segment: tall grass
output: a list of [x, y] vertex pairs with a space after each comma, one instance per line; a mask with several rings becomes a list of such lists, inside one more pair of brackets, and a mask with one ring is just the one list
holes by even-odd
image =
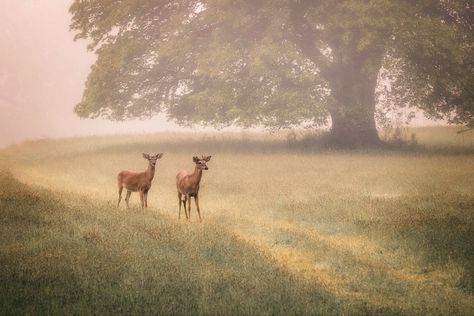
[[[0, 195], [2, 247], [0, 251], [1, 304], [3, 313], [65, 313], [254, 314], [471, 314], [474, 309], [473, 268], [474, 212], [474, 156], [469, 146], [445, 142], [454, 136], [451, 129], [436, 129], [433, 133], [443, 135], [441, 143], [417, 130], [419, 148], [410, 151], [380, 150], [352, 152], [308, 149], [288, 143], [285, 135], [243, 134], [159, 134], [33, 142], [5, 149], [0, 155], [11, 173], [0, 176], [3, 191]], [[115, 208], [117, 196], [115, 176], [121, 169], [144, 170], [147, 164], [141, 157], [141, 152], [166, 152], [159, 163], [149, 198], [150, 209], [139, 210], [138, 195], [132, 194], [130, 210]], [[199, 224], [193, 207], [191, 222], [177, 221], [178, 205], [174, 177], [179, 169], [193, 169], [192, 158], [196, 154], [210, 154], [212, 158], [202, 180], [200, 201], [204, 224]]]
[[[58, 196], [48, 191], [30, 188], [18, 182], [9, 175], [1, 174], [0, 181], [4, 189], [0, 198], [2, 212], [0, 212], [2, 245], [0, 253], [0, 314], [57, 314], [82, 313], [90, 314], [214, 314], [218, 313], [247, 314], [332, 313], [340, 311], [333, 298], [323, 290], [299, 280], [277, 265], [272, 257], [227, 231], [224, 227], [214, 224], [207, 224], [196, 226], [179, 224], [154, 212], [138, 214], [134, 211], [117, 210], [103, 203], [80, 200], [71, 201], [74, 197]], [[69, 201], [69, 206], [62, 202], [65, 198]]]

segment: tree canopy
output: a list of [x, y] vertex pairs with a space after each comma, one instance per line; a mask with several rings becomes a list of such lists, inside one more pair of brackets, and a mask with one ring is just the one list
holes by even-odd
[[71, 29], [76, 32], [75, 39], [90, 40], [89, 49], [97, 53], [97, 60], [90, 70], [82, 100], [74, 110], [82, 117], [103, 117], [113, 120], [144, 118], [163, 113], [180, 124], [209, 124], [215, 126], [237, 125], [247, 127], [261, 124], [268, 127], [317, 126], [325, 123], [331, 118], [334, 141], [343, 144], [370, 144], [378, 141], [374, 118], [376, 101], [388, 107], [412, 106], [421, 109], [431, 117], [444, 118], [453, 123], [474, 125], [474, 2], [470, 0], [350, 0], [328, 1], [296, 0], [176, 0], [76, 0], [70, 8], [72, 15]]

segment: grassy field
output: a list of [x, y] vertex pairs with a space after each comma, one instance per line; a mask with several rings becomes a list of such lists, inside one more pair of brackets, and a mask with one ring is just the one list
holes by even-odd
[[[284, 134], [275, 135], [246, 133], [224, 134], [156, 134], [33, 141], [0, 150], [0, 314], [259, 314], [413, 314], [474, 315], [474, 159], [473, 132], [466, 132], [462, 141], [455, 128], [421, 128], [414, 131], [418, 145], [395, 149], [347, 152], [307, 148], [305, 141], [289, 143]], [[141, 171], [147, 167], [141, 152], [164, 152], [166, 156], [159, 162], [146, 210], [139, 209], [139, 195], [132, 194], [130, 209], [115, 207], [117, 201], [116, 174], [123, 169]], [[178, 204], [174, 178], [179, 169], [193, 169], [192, 156], [196, 154], [213, 155], [201, 184], [200, 200], [203, 223], [199, 223], [193, 207], [191, 222], [178, 221]]]

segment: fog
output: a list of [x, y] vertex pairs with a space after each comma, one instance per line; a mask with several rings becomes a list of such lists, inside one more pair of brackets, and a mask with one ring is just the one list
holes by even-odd
[[[68, 9], [73, 0], [2, 0], [0, 6], [0, 147], [28, 139], [136, 132], [151, 132], [183, 129], [161, 117], [143, 121], [113, 122], [101, 120], [80, 119], [73, 112], [74, 106], [80, 101], [84, 85], [89, 69], [95, 58], [94, 54], [87, 51], [85, 41], [73, 42], [74, 34], [69, 31], [70, 17]], [[416, 124], [426, 124], [430, 121], [417, 119]]]
[[0, 6], [0, 146], [28, 139], [75, 136], [83, 135], [138, 132], [149, 132], [178, 129], [177, 125], [167, 122], [163, 117], [142, 121], [114, 122], [99, 120], [81, 119], [74, 114], [73, 107], [80, 101], [84, 85], [90, 66], [95, 61], [95, 55], [87, 51], [85, 41], [73, 42], [74, 34], [69, 31], [70, 17], [68, 9], [72, 1], [66, 0], [2, 0]]

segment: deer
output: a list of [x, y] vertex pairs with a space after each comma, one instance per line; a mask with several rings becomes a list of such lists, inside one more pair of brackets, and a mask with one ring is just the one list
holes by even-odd
[[191, 204], [191, 199], [193, 196], [195, 202], [200, 222], [203, 222], [200, 214], [199, 199], [199, 193], [200, 183], [202, 176], [203, 170], [208, 170], [207, 162], [209, 162], [212, 156], [202, 156], [202, 158], [198, 158], [197, 156], [193, 156], [193, 161], [195, 164], [195, 168], [193, 173], [191, 174], [184, 170], [180, 171], [176, 176], [176, 183], [178, 194], [179, 206], [179, 210], [178, 221], [181, 217], [181, 206], [183, 203], [186, 220], [190, 220]]
[[124, 170], [118, 173], [117, 180], [119, 195], [117, 207], [119, 207], [122, 197], [122, 191], [124, 187], [127, 191], [125, 199], [128, 209], [130, 196], [132, 192], [139, 192], [140, 196], [141, 204], [141, 208], [147, 208], [147, 201], [148, 193], [151, 187], [152, 181], [154, 177], [155, 173], [155, 167], [157, 160], [162, 158], [163, 153], [161, 153], [154, 155], [143, 153], [143, 157], [148, 161], [148, 167], [146, 171], [142, 172], [133, 172]]

